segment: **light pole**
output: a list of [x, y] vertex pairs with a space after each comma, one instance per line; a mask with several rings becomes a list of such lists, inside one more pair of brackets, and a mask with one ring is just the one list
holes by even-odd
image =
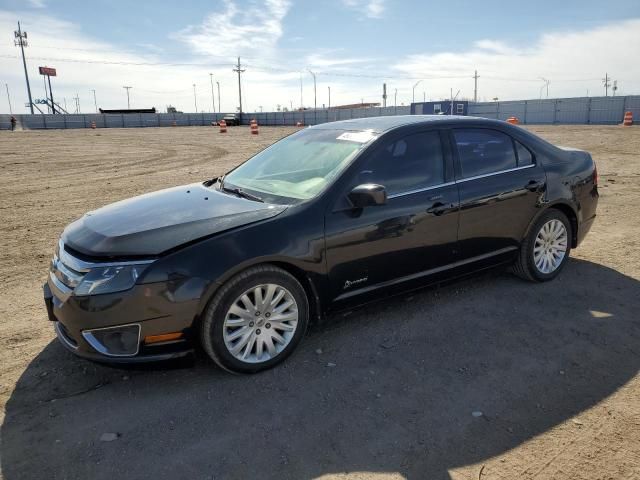
[[317, 113], [317, 105], [316, 86], [316, 74], [310, 70], [308, 68], [308, 72], [313, 76], [314, 84], [314, 123], [317, 123], [317, 117], [316, 119]]
[[396, 87], [394, 94], [394, 114], [397, 114], [397, 89]]
[[196, 114], [198, 112], [197, 103], [196, 89], [196, 85], [194, 82], [193, 86], [194, 94], [194, 100], [195, 110]]
[[303, 108], [303, 85], [302, 72], [300, 72], [300, 109], [302, 112]]
[[220, 85], [218, 81], [216, 81], [218, 93], [218, 108], [221, 113], [221, 104], [220, 89]]
[[11, 115], [13, 114], [12, 109], [11, 101], [9, 92], [8, 83], [5, 83], [6, 90], [10, 113]]
[[542, 77], [538, 77], [544, 82], [544, 84], [540, 89], [540, 98], [542, 98], [542, 92], [545, 88], [546, 86], [546, 98], [548, 98], [549, 92], [549, 87], [550, 81]]
[[331, 89], [329, 85], [328, 87], [328, 107], [329, 111], [331, 107]]
[[130, 86], [123, 86], [124, 90], [125, 88], [127, 92], [127, 108], [129, 111], [130, 107], [130, 94], [129, 92], [132, 87]]
[[213, 114], [214, 112], [215, 114], [215, 99], [213, 81], [213, 74], [209, 72], [211, 84], [212, 103]]
[[423, 80], [419, 80], [413, 85], [412, 96], [412, 103], [415, 103], [415, 89], [422, 81]]
[[95, 89], [92, 89], [93, 94], [94, 98], [94, 102], [96, 113], [98, 113], [97, 101], [96, 97], [96, 93]]

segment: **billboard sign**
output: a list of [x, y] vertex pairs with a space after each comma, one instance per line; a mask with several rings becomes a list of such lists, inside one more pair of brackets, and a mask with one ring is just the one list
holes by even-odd
[[56, 69], [51, 67], [41, 67], [43, 66], [39, 67], [39, 71], [40, 75], [55, 76], [57, 76]]

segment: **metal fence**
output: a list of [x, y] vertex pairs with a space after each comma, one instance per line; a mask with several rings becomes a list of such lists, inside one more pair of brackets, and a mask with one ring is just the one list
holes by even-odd
[[619, 97], [587, 97], [495, 102], [469, 104], [469, 115], [495, 119], [504, 120], [511, 116], [516, 116], [523, 124], [621, 124], [626, 111], [631, 111], [636, 120], [640, 118], [640, 96], [621, 96]]
[[[636, 120], [640, 119], [640, 96], [621, 96], [619, 97], [591, 97], [495, 102], [469, 103], [469, 115], [503, 120], [515, 115], [523, 124], [621, 124], [625, 112], [630, 110]], [[222, 113], [160, 113], [156, 114], [110, 114], [16, 115], [20, 127], [27, 129], [49, 129], [90, 128], [93, 121], [97, 128], [123, 128], [181, 126], [204, 126], [220, 120], [226, 114]], [[251, 119], [256, 119], [260, 125], [311, 125], [341, 120], [379, 116], [410, 114], [410, 106], [345, 109], [327, 109], [281, 112], [264, 112], [244, 113], [242, 117], [243, 124], [248, 124]], [[0, 118], [0, 129], [10, 129], [10, 115], [2, 114]]]

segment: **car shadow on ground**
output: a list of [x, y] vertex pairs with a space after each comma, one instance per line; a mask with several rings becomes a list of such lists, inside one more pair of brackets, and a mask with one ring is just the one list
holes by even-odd
[[640, 363], [640, 322], [637, 315], [640, 282], [606, 267], [574, 259], [556, 281], [545, 284], [529, 284], [503, 272], [491, 272], [438, 288], [433, 288], [381, 302], [314, 327], [297, 352], [284, 365], [256, 376], [232, 376], [199, 359], [189, 368], [161, 366], [140, 371], [108, 368], [77, 359], [53, 341], [33, 360], [20, 379], [8, 403], [2, 428], [1, 465], [5, 480], [32, 478], [98, 479], [107, 478], [312, 478], [339, 472], [397, 472], [407, 478], [448, 478], [450, 469], [480, 462], [513, 448], [603, 400], [635, 376]]

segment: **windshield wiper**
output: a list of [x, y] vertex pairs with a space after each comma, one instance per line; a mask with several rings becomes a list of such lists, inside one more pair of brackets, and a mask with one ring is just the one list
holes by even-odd
[[221, 190], [234, 194], [240, 197], [245, 198], [250, 200], [264, 203], [264, 201], [259, 197], [244, 191], [242, 189], [238, 188], [233, 188], [225, 187], [223, 183], [221, 185]]

